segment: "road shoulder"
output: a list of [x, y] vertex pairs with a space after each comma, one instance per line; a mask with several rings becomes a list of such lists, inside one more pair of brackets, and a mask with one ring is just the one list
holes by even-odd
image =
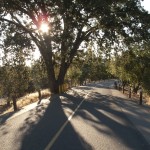
[[137, 129], [143, 136], [147, 141], [149, 144], [150, 146], [150, 113], [146, 106], [141, 106], [137, 103], [134, 101], [129, 100], [127, 96], [126, 96], [122, 93], [119, 91], [112, 89], [111, 91], [113, 96], [117, 97], [116, 98], [116, 101], [121, 108], [122, 110], [128, 118], [133, 124]]

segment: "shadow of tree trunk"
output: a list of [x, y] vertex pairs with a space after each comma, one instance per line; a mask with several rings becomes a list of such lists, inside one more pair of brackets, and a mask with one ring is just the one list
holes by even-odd
[[[61, 100], [59, 96], [60, 95], [54, 95], [51, 99], [50, 103], [45, 111], [43, 115], [42, 114], [43, 108], [40, 106], [38, 106], [35, 112], [33, 111], [32, 110], [29, 116], [31, 116], [24, 121], [24, 125], [20, 128], [20, 130], [24, 130], [24, 134], [25, 133], [22, 140], [21, 150], [44, 150], [50, 141], [51, 141], [58, 131], [63, 125], [67, 120], [69, 118], [67, 118], [61, 105]], [[68, 144], [70, 143], [62, 144], [60, 145], [63, 146], [65, 147], [60, 147], [59, 148], [60, 144], [54, 146], [52, 149], [70, 149], [70, 146], [78, 147], [79, 149], [84, 150], [86, 146], [88, 149], [92, 149], [85, 141], [83, 142], [82, 138], [76, 133], [70, 122], [68, 122], [67, 127], [66, 125], [65, 129], [69, 130], [69, 134], [66, 133], [64, 136], [63, 140], [60, 141], [62, 142], [69, 141], [71, 136], [72, 137], [74, 138], [72, 145]], [[33, 120], [37, 119], [36, 120], [40, 119], [39, 120], [36, 124]], [[57, 139], [56, 142], [57, 143]]]

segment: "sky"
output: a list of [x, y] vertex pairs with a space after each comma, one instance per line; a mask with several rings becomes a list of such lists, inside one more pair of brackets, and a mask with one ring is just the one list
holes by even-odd
[[142, 2], [141, 3], [145, 10], [147, 10], [150, 14], [150, 0], [145, 0]]

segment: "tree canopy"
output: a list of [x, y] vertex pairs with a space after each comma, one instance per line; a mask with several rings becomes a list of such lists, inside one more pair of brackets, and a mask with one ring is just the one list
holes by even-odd
[[[129, 0], [131, 1], [123, 0], [74, 0], [72, 1], [66, 0], [1, 0], [0, 7], [1, 36], [3, 37], [2, 45], [7, 49], [13, 48], [15, 43], [19, 49], [20, 44], [23, 49], [33, 49], [36, 47], [38, 48], [42, 56], [45, 63], [49, 80], [50, 89], [52, 93], [58, 93], [59, 85], [63, 83], [67, 71], [74, 58], [78, 51], [86, 47], [86, 43], [91, 40], [97, 41], [100, 47], [105, 49], [108, 47], [113, 46], [121, 42], [127, 44], [134, 42], [140, 42], [144, 40], [149, 40], [150, 32], [150, 15], [141, 7], [140, 0]], [[41, 27], [44, 24], [48, 26], [48, 32], [42, 32]], [[55, 69], [56, 64], [58, 66], [59, 70], [56, 74]], [[9, 46], [7, 44], [9, 38]]]

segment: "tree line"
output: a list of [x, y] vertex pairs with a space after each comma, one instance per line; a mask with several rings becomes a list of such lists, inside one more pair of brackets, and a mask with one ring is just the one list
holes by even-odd
[[[33, 60], [33, 62], [30, 67], [26, 65], [25, 53], [21, 50], [17, 51], [13, 51], [13, 55], [9, 55], [5, 52], [1, 62], [3, 62], [1, 67], [0, 68], [0, 95], [1, 97], [5, 97], [7, 101], [7, 106], [13, 105], [15, 111], [18, 109], [17, 104], [17, 99], [25, 95], [25, 94], [37, 91], [39, 94], [39, 100], [41, 97], [41, 90], [47, 88], [49, 88], [48, 79], [46, 69], [46, 67], [42, 58], [41, 56], [38, 60]], [[85, 52], [83, 51], [80, 52], [77, 57], [75, 57], [72, 64], [68, 70], [64, 80], [65, 80], [64, 83], [67, 84], [68, 88], [73, 86], [80, 85], [85, 85], [87, 82], [110, 78], [112, 76], [111, 75], [108, 71], [108, 65], [102, 57], [103, 56], [97, 56], [91, 46]], [[56, 73], [59, 68], [59, 66], [56, 65], [55, 70]]]
[[[141, 45], [137, 44], [135, 45], [131, 45], [128, 49], [124, 50], [120, 53], [120, 50], [118, 54], [119, 46], [115, 51], [113, 55], [106, 50], [106, 52], [102, 54], [103, 50], [98, 50], [99, 53], [95, 53], [95, 49], [93, 48], [93, 44], [90, 43], [86, 51], [82, 51], [74, 58], [72, 63], [68, 70], [64, 79], [64, 83], [67, 84], [68, 88], [73, 86], [80, 85], [84, 85], [88, 82], [93, 81], [106, 80], [104, 79], [116, 78], [122, 81], [122, 85], [123, 87], [131, 85], [133, 89], [133, 92], [137, 93], [141, 86], [146, 93], [150, 94], [150, 77], [149, 79], [150, 73], [150, 49], [149, 44], [150, 43], [146, 42]], [[0, 68], [0, 96], [7, 98], [7, 104], [9, 107], [12, 103], [15, 111], [17, 109], [17, 99], [25, 94], [37, 91], [39, 94], [39, 99], [41, 99], [41, 90], [45, 88], [49, 88], [46, 66], [41, 56], [38, 60], [34, 60], [30, 67], [26, 65], [26, 54], [22, 49], [17, 51], [13, 51], [13, 55], [9, 56], [10, 50], [7, 54], [6, 50], [2, 59], [3, 64]], [[59, 71], [59, 65], [60, 61], [58, 59], [57, 63], [59, 64], [55, 64], [55, 72]]]
[[132, 88], [134, 93], [137, 93], [138, 90], [142, 88], [147, 94], [150, 94], [150, 45], [149, 41], [141, 44], [137, 43], [139, 44], [130, 45], [127, 50], [123, 51], [122, 52], [120, 55], [117, 55], [110, 61], [109, 66], [110, 73], [122, 81], [123, 85], [123, 87], [127, 85], [131, 87]]

